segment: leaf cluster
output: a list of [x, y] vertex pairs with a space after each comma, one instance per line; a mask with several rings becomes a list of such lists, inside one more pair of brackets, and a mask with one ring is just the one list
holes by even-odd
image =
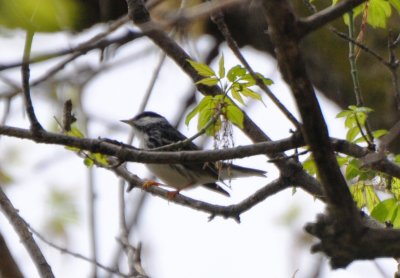
[[[223, 92], [214, 96], [205, 96], [200, 102], [187, 116], [185, 122], [187, 124], [198, 114], [198, 130], [205, 129], [205, 133], [210, 136], [214, 136], [222, 127], [221, 121], [226, 120], [242, 129], [244, 117], [242, 110], [227, 96], [230, 96], [244, 106], [245, 104], [244, 98], [251, 98], [263, 102], [260, 94], [254, 91], [251, 87], [256, 86], [256, 81], [252, 75], [241, 65], [237, 65], [226, 71], [223, 54], [218, 63], [219, 67], [217, 73], [206, 64], [197, 62], [192, 60], [187, 60], [190, 64], [197, 72], [203, 78], [196, 82], [196, 85], [202, 84], [208, 86], [214, 86], [219, 85]], [[261, 73], [256, 73], [257, 77], [261, 79], [267, 86], [273, 84], [272, 80], [265, 77]]]

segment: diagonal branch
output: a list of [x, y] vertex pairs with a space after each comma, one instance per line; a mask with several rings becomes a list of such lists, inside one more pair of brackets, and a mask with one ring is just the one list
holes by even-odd
[[298, 38], [299, 38], [297, 19], [292, 10], [288, 1], [280, 0], [263, 1], [269, 28], [269, 34], [274, 44], [278, 62], [280, 69], [285, 80], [291, 88], [293, 94], [303, 121], [303, 134], [307, 145], [309, 145], [314, 157], [320, 179], [327, 197], [328, 209], [333, 215], [351, 231], [356, 234], [360, 232], [361, 227], [357, 209], [350, 193], [346, 182], [337, 163], [330, 141], [326, 124], [312, 85], [307, 75], [304, 60], [300, 51]]
[[267, 198], [291, 186], [290, 184], [281, 179], [274, 180], [244, 200], [234, 205], [224, 206], [212, 204], [187, 197], [181, 194], [176, 195], [172, 200], [168, 191], [162, 188], [154, 186], [150, 187], [142, 187], [146, 182], [131, 173], [125, 167], [119, 167], [113, 170], [115, 174], [123, 178], [130, 183], [132, 187], [138, 187], [152, 194], [177, 204], [189, 207], [193, 209], [205, 212], [211, 214], [211, 219], [217, 216], [221, 216], [225, 218], [232, 218], [239, 222], [240, 222], [240, 215], [253, 207]]
[[0, 208], [8, 219], [19, 236], [22, 243], [26, 248], [38, 271], [41, 277], [51, 278], [54, 277], [50, 266], [47, 262], [42, 253], [40, 249], [33, 238], [24, 219], [20, 216], [6, 195], [3, 191], [0, 185]]
[[304, 19], [298, 20], [298, 38], [301, 38], [314, 31], [320, 28], [326, 24], [336, 19], [359, 5], [363, 3], [368, 0], [348, 0], [346, 1], [342, 1], [333, 6], [331, 6], [323, 10]]

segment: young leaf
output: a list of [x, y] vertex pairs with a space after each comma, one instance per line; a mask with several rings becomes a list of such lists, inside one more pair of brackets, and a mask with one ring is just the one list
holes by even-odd
[[261, 95], [255, 92], [250, 89], [246, 88], [243, 88], [241, 92], [244, 96], [248, 97], [258, 100], [262, 101], [260, 100], [262, 100]]
[[356, 202], [358, 208], [363, 208], [366, 204], [366, 200], [363, 193], [364, 187], [364, 182], [357, 182], [349, 187], [351, 193], [355, 202]]
[[70, 131], [67, 132], [67, 135], [80, 138], [84, 138], [84, 135], [75, 124], [73, 124]]
[[201, 63], [191, 60], [188, 59], [187, 61], [189, 62], [192, 67], [196, 70], [199, 75], [206, 77], [211, 77], [216, 76], [215, 72], [207, 65], [203, 63]]
[[346, 180], [350, 180], [360, 175], [361, 171], [359, 168], [358, 164], [359, 164], [358, 160], [354, 159], [352, 159], [348, 164], [346, 168], [345, 175]]
[[196, 114], [200, 113], [205, 107], [209, 106], [211, 101], [212, 101], [212, 96], [205, 96], [200, 102], [187, 116], [185, 120], [185, 124], [188, 125], [190, 121], [194, 118]]
[[382, 129], [374, 131], [373, 130], [372, 134], [374, 138], [378, 138], [382, 137], [382, 136], [387, 134], [389, 132], [385, 129]]
[[352, 142], [360, 132], [359, 128], [357, 127], [359, 126], [355, 126], [351, 128], [350, 128], [347, 133], [346, 136], [346, 140], [350, 141]]
[[366, 205], [369, 211], [371, 212], [376, 205], [380, 202], [380, 200], [375, 191], [375, 190], [372, 185], [366, 185], [364, 188]]
[[236, 65], [229, 70], [227, 74], [227, 77], [230, 82], [234, 82], [237, 78], [242, 76], [246, 74], [246, 70], [241, 66], [240, 65]]
[[312, 176], [316, 175], [317, 171], [316, 164], [315, 166], [315, 162], [312, 157], [313, 156], [309, 156], [302, 164], [302, 165], [305, 171]]
[[386, 221], [391, 221], [389, 222], [393, 223], [393, 220], [397, 218], [398, 210], [398, 202], [393, 198], [392, 198], [384, 200], [375, 206], [371, 213], [371, 216], [383, 223]]
[[400, 181], [399, 179], [394, 177], [392, 180], [390, 191], [393, 195], [395, 198], [395, 199], [399, 201], [400, 199]]
[[242, 105], [246, 105], [245, 104], [241, 96], [236, 87], [237, 86], [232, 86], [231, 91], [233, 98], [240, 102]]
[[266, 86], [269, 86], [273, 84], [273, 81], [270, 79], [265, 77], [260, 73], [257, 72], [256, 74], [263, 82]]
[[235, 125], [242, 129], [243, 129], [243, 125], [244, 117], [243, 113], [237, 106], [233, 105], [229, 105], [228, 104], [226, 113], [227, 119]]
[[386, 28], [386, 23], [391, 14], [391, 8], [390, 4], [386, 1], [378, 0], [370, 0], [369, 3], [368, 13], [368, 17], [367, 21], [372, 27], [377, 28], [375, 27], [382, 28]]
[[89, 168], [91, 168], [94, 164], [94, 162], [91, 158], [87, 157], [83, 160], [84, 165], [88, 167]]
[[224, 57], [222, 54], [221, 57], [219, 61], [219, 78], [221, 78], [225, 77], [225, 72], [224, 61]]
[[196, 85], [198, 84], [202, 84], [208, 86], [213, 86], [217, 84], [218, 84], [219, 79], [215, 77], [207, 77], [205, 78], [200, 80], [195, 83]]
[[348, 110], [344, 110], [342, 111], [336, 115], [336, 118], [348, 117], [351, 113], [352, 115], [352, 111]]
[[345, 127], [348, 128], [353, 128], [351, 127], [357, 126], [357, 124], [355, 120], [354, 114], [352, 112], [352, 114], [348, 116], [345, 120]]

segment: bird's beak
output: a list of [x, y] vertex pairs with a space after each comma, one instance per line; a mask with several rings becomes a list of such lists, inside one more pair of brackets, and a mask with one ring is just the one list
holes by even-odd
[[121, 120], [119, 121], [127, 124], [130, 124], [132, 122], [129, 120]]

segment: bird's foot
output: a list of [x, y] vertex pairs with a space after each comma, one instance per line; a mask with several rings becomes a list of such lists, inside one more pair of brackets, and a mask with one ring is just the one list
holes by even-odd
[[178, 193], [179, 195], [180, 190], [177, 190], [173, 191], [169, 191], [167, 194], [167, 196], [169, 200], [173, 200], [177, 195]]
[[145, 189], [146, 189], [153, 186], [158, 186], [161, 184], [153, 180], [148, 180], [146, 181], [145, 181], [142, 187]]

